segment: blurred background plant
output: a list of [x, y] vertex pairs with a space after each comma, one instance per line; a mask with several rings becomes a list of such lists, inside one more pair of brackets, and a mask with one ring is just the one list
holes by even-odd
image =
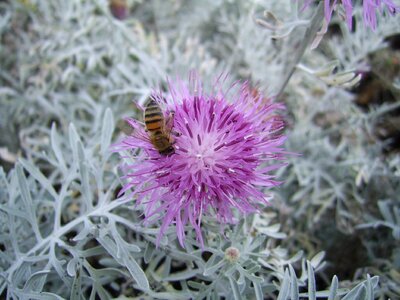
[[[209, 299], [227, 298], [290, 299], [323, 297], [331, 299], [395, 299], [400, 297], [400, 277], [399, 144], [400, 16], [379, 15], [375, 31], [362, 27], [362, 9], [355, 4], [352, 32], [338, 14], [334, 15], [317, 48], [312, 51], [302, 43], [318, 16], [318, 8], [313, 6], [303, 12], [299, 3], [288, 0], [272, 1], [134, 1], [79, 0], [63, 1], [16, 0], [0, 2], [0, 158], [3, 169], [0, 173], [0, 296], [10, 299], [106, 299], [114, 298]], [[119, 157], [109, 152], [109, 145], [121, 137], [120, 120], [129, 116], [140, 117], [132, 101], [143, 104], [154, 88], [165, 86], [167, 75], [185, 77], [192, 68], [204, 78], [214, 78], [227, 71], [233, 79], [249, 80], [267, 97], [284, 90], [279, 99], [287, 105], [287, 149], [303, 155], [291, 157], [290, 164], [277, 175], [286, 184], [274, 190], [272, 205], [259, 214], [222, 229], [212, 218], [204, 218], [205, 250], [199, 249], [194, 233], [188, 227], [185, 250], [180, 247], [173, 228], [167, 231], [159, 248], [154, 247], [159, 228], [141, 226], [141, 212], [131, 201], [117, 197], [121, 184], [118, 171]], [[297, 68], [286, 87], [285, 80], [292, 71], [291, 67]]]

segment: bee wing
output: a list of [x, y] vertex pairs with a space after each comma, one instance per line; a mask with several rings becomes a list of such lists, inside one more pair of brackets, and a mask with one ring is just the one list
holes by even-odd
[[130, 131], [127, 135], [131, 135], [139, 139], [147, 141], [150, 141], [149, 136], [145, 131], [144, 128], [145, 127], [144, 124], [136, 120], [129, 118], [127, 118], [125, 119], [126, 125], [130, 127]]
[[170, 134], [172, 130], [174, 123], [174, 117], [175, 113], [174, 111], [170, 111], [168, 116], [166, 117], [165, 124], [165, 130], [167, 134]]

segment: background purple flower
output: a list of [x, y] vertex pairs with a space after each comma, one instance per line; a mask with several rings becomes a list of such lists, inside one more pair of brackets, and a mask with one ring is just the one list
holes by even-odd
[[113, 16], [118, 19], [121, 20], [123, 20], [127, 18], [129, 10], [129, 8], [126, 0], [109, 0], [109, 4], [110, 10]]
[[364, 0], [363, 3], [363, 16], [365, 25], [369, 26], [373, 29], [375, 29], [377, 25], [376, 13], [376, 9], [382, 12], [382, 4], [386, 7], [391, 14], [394, 14], [399, 12], [400, 10], [400, 6], [393, 4], [395, 3], [391, 0]]
[[[364, 25], [373, 29], [376, 29], [377, 23], [376, 14], [378, 9], [381, 14], [385, 6], [391, 14], [399, 13], [400, 6], [396, 5], [392, 0], [363, 0], [363, 13]], [[352, 23], [353, 5], [352, 0], [324, 0], [324, 9], [326, 21], [329, 23], [330, 22], [333, 11], [338, 4], [342, 4], [345, 11], [345, 17], [349, 28], [352, 29]], [[312, 2], [311, 0], [305, 0], [303, 7], [304, 8], [308, 7]]]
[[[245, 214], [257, 211], [261, 204], [267, 204], [267, 197], [263, 189], [279, 185], [269, 173], [285, 164], [274, 161], [284, 159], [285, 152], [280, 147], [286, 138], [280, 135], [284, 124], [277, 111], [284, 109], [281, 104], [273, 103], [251, 90], [248, 84], [234, 85], [225, 92], [217, 82], [215, 92], [209, 95], [202, 90], [200, 81], [195, 78], [188, 85], [180, 81], [169, 84], [169, 95], [153, 94], [153, 98], [165, 106], [165, 116], [171, 110], [175, 111], [173, 131], [175, 153], [168, 156], [160, 155], [151, 143], [142, 125], [131, 119], [126, 120], [135, 129], [135, 134], [128, 136], [118, 145], [120, 150], [130, 150], [132, 154], [137, 149], [142, 149], [132, 163], [123, 166], [128, 181], [123, 190], [134, 190], [129, 196], [145, 207], [145, 222], [150, 223], [163, 219], [158, 241], [170, 224], [175, 224], [180, 245], [184, 246], [185, 225], [189, 224], [195, 229], [198, 240], [203, 244], [201, 229], [201, 219], [204, 214], [212, 214], [222, 223], [234, 223], [232, 210], [236, 209]], [[196, 87], [190, 90], [189, 85]]]

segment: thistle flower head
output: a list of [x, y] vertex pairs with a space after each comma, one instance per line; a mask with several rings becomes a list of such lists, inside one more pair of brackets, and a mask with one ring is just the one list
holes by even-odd
[[232, 94], [233, 87], [226, 91], [219, 87], [216, 92], [208, 94], [203, 91], [199, 80], [192, 78], [188, 85], [179, 80], [174, 83], [169, 83], [169, 94], [154, 93], [152, 98], [164, 106], [164, 114], [167, 119], [170, 111], [174, 111], [172, 134], [174, 153], [169, 155], [162, 155], [149, 140], [149, 136], [142, 125], [132, 119], [127, 120], [135, 132], [123, 140], [119, 145], [120, 150], [128, 150], [132, 153], [138, 149], [143, 150], [129, 163], [123, 166], [128, 182], [122, 191], [134, 190], [130, 197], [134, 197], [138, 203], [143, 204], [145, 212], [145, 221], [150, 223], [162, 218], [159, 239], [170, 224], [175, 224], [180, 245], [184, 246], [185, 226], [189, 224], [194, 228], [198, 240], [203, 244], [201, 229], [201, 220], [203, 215], [212, 214], [222, 223], [234, 223], [233, 213], [234, 209], [246, 214], [257, 211], [260, 205], [267, 203], [268, 198], [263, 189], [278, 185], [269, 172], [283, 165], [274, 161], [284, 159], [284, 152], [280, 147], [286, 139], [279, 134], [283, 127], [282, 118], [276, 113], [284, 107], [265, 99], [250, 90], [248, 84], [236, 85], [238, 93]]

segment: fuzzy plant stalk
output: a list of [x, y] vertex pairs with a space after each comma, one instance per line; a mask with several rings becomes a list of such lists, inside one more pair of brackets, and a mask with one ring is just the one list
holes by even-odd
[[302, 39], [299, 46], [295, 47], [294, 45], [292, 46], [296, 49], [292, 59], [287, 67], [281, 84], [278, 90], [277, 97], [280, 97], [284, 91], [291, 77], [295, 71], [297, 66], [301, 60], [304, 54], [307, 49], [311, 44], [313, 40], [317, 38], [318, 32], [322, 26], [323, 18], [323, 7], [322, 3], [319, 3], [314, 14], [309, 23]]

